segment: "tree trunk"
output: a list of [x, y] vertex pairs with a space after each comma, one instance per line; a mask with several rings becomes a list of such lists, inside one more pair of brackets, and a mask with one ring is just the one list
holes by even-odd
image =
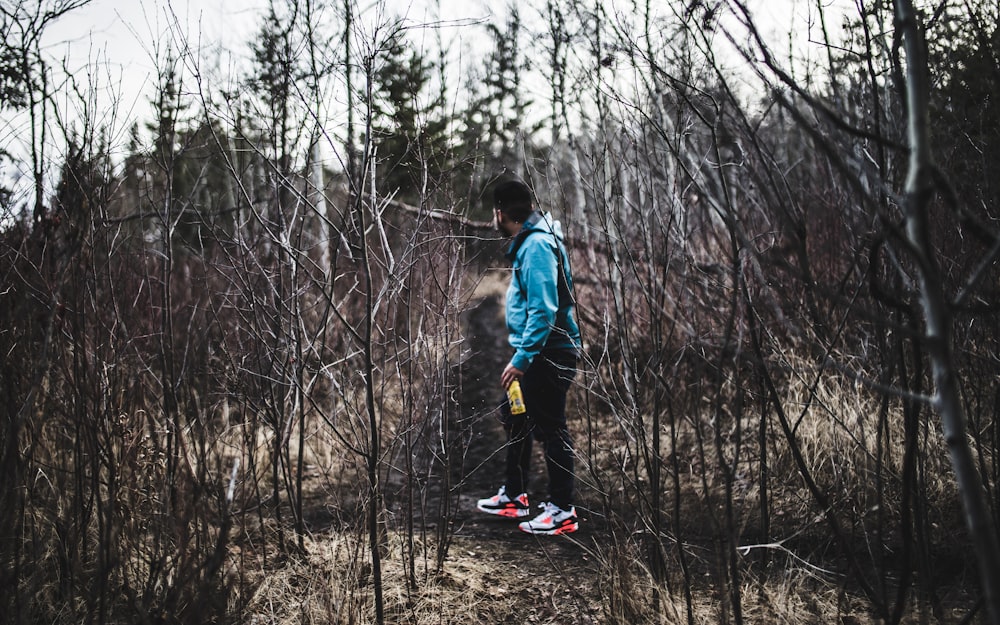
[[917, 258], [920, 276], [920, 296], [925, 318], [925, 339], [936, 391], [934, 403], [939, 415], [979, 566], [982, 589], [991, 623], [1000, 624], [1000, 547], [982, 483], [966, 433], [966, 422], [952, 346], [952, 318], [940, 271], [930, 244], [927, 208], [933, 193], [933, 167], [930, 150], [928, 100], [928, 72], [923, 35], [911, 0], [895, 0], [894, 4], [897, 24], [901, 30], [906, 60], [906, 89], [910, 159], [903, 206], [906, 214], [907, 236]]

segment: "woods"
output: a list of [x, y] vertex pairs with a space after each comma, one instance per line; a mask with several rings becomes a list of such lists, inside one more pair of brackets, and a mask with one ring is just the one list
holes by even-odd
[[[423, 20], [347, 0], [269, 0], [236, 64], [167, 27], [155, 47], [156, 93], [139, 107], [98, 105], [102, 68], [79, 73], [44, 44], [47, 30], [86, 7], [90, 0], [2, 0], [0, 67], [0, 461], [0, 621], [7, 623], [347, 623], [542, 622], [645, 623], [1000, 623], [998, 315], [1000, 276], [1000, 10], [993, 1], [866, 0], [845, 6], [793, 1], [800, 31], [775, 36], [760, 7], [737, 0], [679, 3], [513, 2], [478, 20], [441, 13]], [[503, 241], [490, 222], [490, 184], [511, 173], [525, 180], [567, 233], [585, 352], [568, 403], [577, 459], [579, 533], [546, 541], [506, 536], [513, 528], [476, 520], [473, 503], [501, 466], [498, 375], [508, 355], [502, 319]]]

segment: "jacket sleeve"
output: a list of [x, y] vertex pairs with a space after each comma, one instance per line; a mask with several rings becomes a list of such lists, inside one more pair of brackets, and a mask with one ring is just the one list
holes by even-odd
[[524, 372], [545, 345], [554, 326], [558, 309], [558, 279], [557, 258], [548, 242], [549, 236], [536, 236], [528, 239], [520, 250], [521, 260], [517, 276], [526, 301], [524, 329], [510, 364]]

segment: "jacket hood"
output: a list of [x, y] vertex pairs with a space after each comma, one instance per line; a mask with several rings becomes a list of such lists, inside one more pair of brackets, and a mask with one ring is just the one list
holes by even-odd
[[507, 258], [513, 258], [519, 248], [527, 236], [535, 232], [544, 232], [553, 234], [555, 238], [561, 241], [563, 240], [563, 233], [560, 221], [552, 219], [551, 215], [538, 211], [534, 211], [523, 224], [521, 230], [515, 235], [506, 252]]

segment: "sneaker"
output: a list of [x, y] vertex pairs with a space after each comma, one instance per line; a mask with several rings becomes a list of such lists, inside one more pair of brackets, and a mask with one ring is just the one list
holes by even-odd
[[545, 502], [538, 507], [543, 508], [543, 512], [530, 521], [519, 523], [519, 530], [531, 534], [556, 535], [574, 532], [578, 530], [578, 517], [573, 506], [567, 511], [549, 502]]
[[492, 497], [484, 499], [480, 499], [477, 504], [477, 509], [486, 513], [509, 518], [516, 518], [528, 516], [530, 513], [530, 508], [527, 495], [526, 493], [521, 493], [512, 499], [505, 494], [505, 486], [501, 486], [496, 495]]

